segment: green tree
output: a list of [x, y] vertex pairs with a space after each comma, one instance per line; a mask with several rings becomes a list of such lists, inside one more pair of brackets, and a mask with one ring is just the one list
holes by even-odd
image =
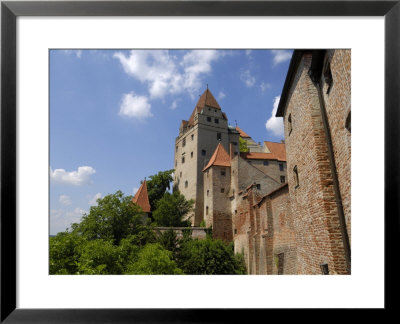
[[183, 274], [182, 270], [178, 268], [176, 263], [173, 259], [172, 252], [165, 249], [158, 243], [148, 243], [138, 254], [137, 260], [133, 263], [128, 264], [125, 274], [143, 274], [147, 275], [156, 274]]
[[90, 212], [82, 217], [82, 221], [78, 224], [73, 224], [72, 227], [73, 232], [80, 234], [90, 240], [97, 239], [102, 239], [108, 241], [113, 240], [115, 245], [119, 244], [120, 240], [130, 235], [137, 235], [141, 232], [145, 231], [149, 231], [148, 226], [148, 219], [142, 211], [140, 207], [132, 203], [130, 195], [125, 197], [121, 191], [118, 191], [114, 194], [107, 195], [103, 198], [98, 200], [98, 205], [90, 207]]
[[114, 246], [113, 241], [108, 241], [100, 239], [87, 241], [80, 246], [79, 258], [77, 263], [78, 267], [78, 274], [122, 274], [123, 270], [123, 263], [120, 255], [118, 246]]
[[49, 242], [49, 274], [74, 274], [78, 272], [78, 266], [77, 262], [79, 255], [79, 249], [85, 242], [84, 238], [74, 233], [66, 232], [60, 232], [54, 237], [50, 237]]
[[151, 210], [154, 211], [156, 208], [157, 202], [165, 195], [166, 191], [170, 189], [170, 184], [173, 180], [172, 176], [174, 169], [164, 171], [160, 171], [155, 175], [149, 176], [150, 180], [147, 180], [147, 186], [149, 201], [151, 206]]
[[248, 146], [247, 145], [247, 141], [240, 137], [239, 138], [239, 146], [240, 152], [249, 152]]
[[153, 217], [157, 225], [162, 226], [188, 226], [188, 222], [183, 220], [183, 218], [187, 213], [191, 211], [193, 206], [194, 202], [193, 200], [186, 200], [184, 196], [178, 191], [176, 191], [171, 194], [167, 191], [162, 198], [158, 201], [156, 210], [153, 213]]
[[246, 274], [246, 269], [242, 261], [242, 257], [238, 256], [235, 256], [232, 243], [228, 244], [220, 240], [216, 240], [209, 238], [202, 240], [189, 240], [184, 243], [181, 248], [178, 259], [178, 264], [185, 274]]

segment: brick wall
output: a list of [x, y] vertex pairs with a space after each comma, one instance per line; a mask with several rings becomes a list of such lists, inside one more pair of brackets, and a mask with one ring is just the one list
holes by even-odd
[[[298, 274], [321, 274], [320, 264], [327, 263], [331, 274], [346, 274], [346, 265], [337, 208], [335, 200], [332, 176], [328, 155], [328, 148], [323, 126], [317, 89], [308, 75], [308, 71], [311, 65], [311, 54], [304, 54], [303, 59], [298, 67], [295, 79], [289, 94], [284, 120], [285, 130], [285, 139], [287, 155], [288, 180], [292, 213], [296, 216], [294, 220], [294, 228], [296, 233], [298, 270]], [[292, 131], [289, 135], [288, 118], [291, 114], [292, 124]], [[297, 165], [299, 184], [298, 186], [293, 169]]]

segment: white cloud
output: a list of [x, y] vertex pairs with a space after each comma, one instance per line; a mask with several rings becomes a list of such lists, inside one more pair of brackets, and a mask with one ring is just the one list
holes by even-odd
[[195, 50], [187, 52], [179, 62], [177, 57], [170, 55], [168, 50], [131, 50], [128, 56], [121, 52], [114, 53], [113, 57], [118, 59], [126, 73], [143, 83], [147, 84], [150, 98], [162, 98], [168, 94], [174, 94], [181, 93], [186, 91], [192, 98], [196, 97], [202, 85], [202, 77], [212, 72], [211, 63], [225, 53], [214, 50]]
[[251, 87], [255, 84], [256, 80], [254, 76], [251, 75], [249, 70], [244, 70], [246, 71], [242, 71], [240, 78], [243, 81], [247, 87]]
[[260, 85], [261, 91], [264, 92], [268, 89], [271, 89], [271, 84], [269, 83], [262, 82]]
[[271, 116], [267, 121], [265, 126], [267, 130], [272, 131], [273, 134], [279, 136], [283, 136], [284, 134], [284, 130], [282, 117], [275, 117], [277, 109], [279, 104], [280, 98], [280, 96], [276, 96], [274, 99], [273, 107], [272, 111]]
[[218, 100], [220, 100], [226, 97], [226, 94], [221, 91], [220, 91], [218, 95]]
[[153, 115], [150, 110], [152, 105], [148, 102], [148, 98], [144, 96], [137, 96], [132, 92], [127, 94], [123, 94], [122, 101], [119, 113], [121, 116], [125, 116], [139, 119], [141, 120], [148, 117], [152, 117]]
[[70, 205], [72, 202], [69, 196], [65, 195], [60, 195], [59, 200], [60, 203], [65, 206]]
[[75, 171], [68, 172], [63, 169], [55, 169], [54, 171], [50, 167], [50, 177], [51, 181], [57, 183], [73, 185], [78, 186], [91, 183], [90, 175], [96, 173], [95, 169], [89, 166], [81, 166]]
[[102, 194], [100, 193], [95, 194], [89, 201], [88, 204], [93, 206], [96, 205], [97, 205], [97, 199], [98, 199], [102, 198]]
[[75, 54], [77, 58], [81, 58], [82, 54], [82, 50], [62, 50], [63, 53], [67, 55]]
[[285, 50], [272, 50], [273, 58], [274, 65], [276, 65], [283, 62], [291, 59], [292, 55], [291, 51]]
[[172, 110], [176, 109], [179, 101], [179, 99], [177, 99], [173, 101], [170, 107]]
[[82, 215], [88, 212], [80, 208], [76, 208], [68, 211], [63, 209], [50, 209], [50, 234], [54, 235], [65, 230], [70, 227], [72, 223], [80, 223]]

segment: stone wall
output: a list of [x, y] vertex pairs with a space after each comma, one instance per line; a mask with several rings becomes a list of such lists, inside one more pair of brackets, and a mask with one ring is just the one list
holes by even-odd
[[[298, 67], [289, 95], [284, 118], [289, 190], [291, 205], [291, 212], [295, 215], [294, 226], [296, 234], [298, 266], [297, 270], [299, 274], [321, 274], [320, 264], [328, 263], [331, 274], [346, 274], [346, 264], [338, 214], [335, 198], [331, 170], [328, 155], [328, 148], [321, 115], [319, 99], [317, 89], [308, 75], [308, 71], [311, 65], [311, 54], [304, 54], [301, 62]], [[291, 133], [288, 119], [291, 115], [292, 125]], [[297, 175], [293, 170], [297, 168]]]
[[203, 227], [155, 227], [154, 230], [156, 234], [161, 234], [171, 229], [174, 230], [177, 235], [177, 238], [182, 238], [183, 236], [182, 232], [185, 230], [190, 230], [192, 233], [192, 238], [195, 239], [204, 239], [206, 238], [206, 234], [207, 228]]
[[351, 50], [330, 50], [327, 55], [330, 60], [330, 64], [333, 82], [328, 94], [329, 86], [325, 81], [323, 85], [323, 95], [325, 103], [332, 140], [341, 196], [346, 222], [348, 234], [351, 242], [351, 133], [350, 129], [346, 128], [346, 121], [349, 116], [350, 119], [351, 107]]

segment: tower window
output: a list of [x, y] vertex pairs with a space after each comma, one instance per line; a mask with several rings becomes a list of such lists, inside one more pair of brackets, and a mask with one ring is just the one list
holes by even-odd
[[182, 176], [182, 172], [180, 172], [180, 179]]
[[265, 166], [269, 165], [269, 161], [264, 160], [266, 161], [263, 162], [263, 166], [264, 164]]
[[235, 210], [235, 214], [237, 214], [237, 210]]
[[178, 150], [178, 146], [176, 146], [176, 153]]
[[261, 188], [261, 185], [260, 184], [256, 184], [257, 191], [258, 190], [262, 189]]
[[185, 157], [182, 157], [182, 163], [185, 163]]
[[289, 114], [288, 119], [288, 127], [289, 137], [292, 131], [292, 121], [291, 114]]
[[189, 187], [188, 186], [188, 181], [185, 181], [185, 188]]
[[186, 144], [186, 138], [187, 137], [183, 138], [182, 142], [182, 146], [183, 148]]
[[217, 140], [219, 140], [220, 141], [222, 137], [221, 133], [217, 133]]
[[284, 167], [283, 164], [280, 163], [279, 166], [280, 171], [284, 171]]
[[281, 183], [285, 183], [285, 176], [280, 176], [280, 181]]
[[209, 208], [210, 207], [206, 206], [206, 215], [208, 215]]
[[210, 122], [211, 122], [211, 117], [207, 117], [207, 121]]
[[209, 190], [207, 190], [207, 198], [209, 195]]
[[219, 123], [219, 119], [215, 118], [214, 121], [217, 125]]
[[221, 193], [224, 193], [224, 188], [221, 188]]
[[193, 152], [191, 152], [191, 158], [193, 158]]
[[237, 146], [237, 142], [232, 142], [232, 145]]
[[201, 156], [205, 156], [206, 154], [206, 150], [202, 150], [201, 154], [203, 155]]
[[226, 173], [225, 169], [222, 169], [221, 172], [221, 176], [225, 176], [226, 174]]
[[234, 234], [237, 234], [237, 229], [234, 229]]
[[194, 138], [194, 134], [191, 135], [191, 139], [193, 142]]
[[295, 188], [299, 187], [299, 181], [298, 172], [297, 165], [296, 165], [293, 170], [294, 174], [295, 186]]

